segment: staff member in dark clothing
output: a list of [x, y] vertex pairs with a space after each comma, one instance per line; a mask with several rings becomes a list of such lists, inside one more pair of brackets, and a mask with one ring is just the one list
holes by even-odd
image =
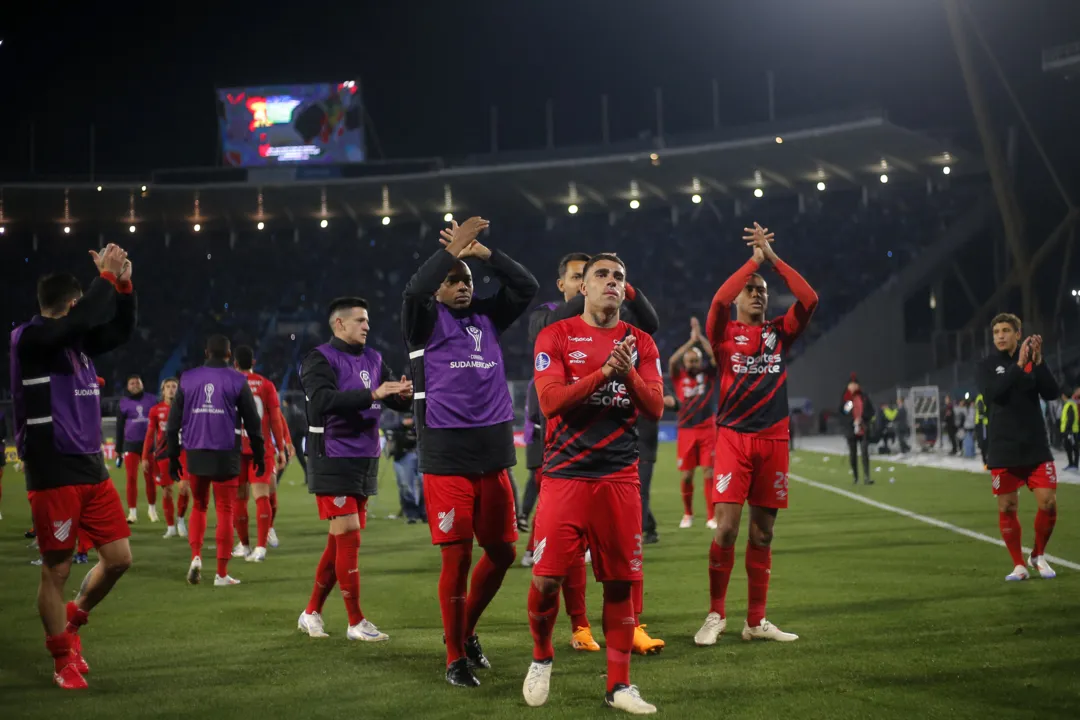
[[217, 562], [214, 586], [232, 586], [240, 583], [226, 572], [232, 549], [234, 527], [233, 508], [239, 482], [241, 445], [241, 420], [248, 435], [253, 455], [252, 463], [260, 477], [265, 473], [265, 454], [259, 413], [246, 377], [231, 366], [231, 347], [229, 339], [221, 335], [212, 335], [207, 339], [204, 365], [184, 372], [169, 414], [166, 428], [170, 473], [175, 482], [182, 479], [180, 433], [182, 429], [192, 507], [189, 525], [189, 542], [193, 556], [186, 576], [190, 585], [201, 582], [201, 551], [206, 530], [209, 499], [212, 485], [217, 522], [215, 535]]
[[386, 641], [390, 638], [364, 617], [359, 602], [360, 588], [358, 562], [360, 531], [365, 526], [367, 498], [377, 494], [380, 445], [378, 428], [383, 403], [397, 411], [409, 409], [413, 385], [402, 376], [399, 381], [378, 352], [366, 344], [370, 325], [367, 301], [358, 297], [343, 297], [330, 302], [328, 318], [334, 337], [307, 354], [301, 366], [301, 382], [307, 401], [308, 433], [307, 454], [308, 464], [307, 481], [309, 493], [315, 494], [321, 519], [330, 521], [327, 542], [316, 573], [315, 585], [308, 608], [299, 616], [298, 627], [313, 637], [326, 637], [321, 614], [324, 602], [336, 582], [340, 585], [348, 617], [347, 639], [368, 642]]
[[[447, 683], [468, 688], [480, 685], [470, 666], [489, 668], [475, 633], [478, 620], [502, 584], [505, 573], [514, 560], [517, 535], [514, 499], [507, 471], [516, 461], [514, 442], [514, 415], [499, 338], [526, 310], [538, 291], [538, 283], [529, 271], [500, 251], [491, 251], [475, 239], [490, 223], [477, 216], [442, 232], [444, 248], [438, 250], [417, 270], [405, 288], [402, 316], [403, 332], [411, 357], [415, 387], [415, 412], [427, 509], [433, 544], [441, 546], [442, 566], [438, 587], [447, 651]], [[465, 258], [484, 260], [502, 286], [494, 297], [474, 299], [472, 275]], [[474, 571], [467, 596], [474, 537], [485, 551]]]
[[993, 318], [992, 328], [996, 352], [984, 359], [977, 367], [978, 384], [987, 404], [988, 418], [988, 464], [992, 477], [992, 490], [998, 501], [1000, 532], [1014, 564], [1013, 572], [1006, 576], [1006, 581], [1022, 581], [1030, 577], [1022, 556], [1021, 529], [1017, 516], [1019, 488], [1025, 485], [1034, 493], [1038, 506], [1035, 522], [1035, 541], [1026, 565], [1048, 579], [1056, 576], [1043, 555], [1056, 521], [1056, 471], [1041, 410], [1040, 399], [1051, 401], [1062, 393], [1043, 359], [1042, 337], [1034, 335], [1021, 342], [1021, 321], [1016, 315], [1004, 313]]
[[865, 484], [869, 485], [874, 483], [870, 476], [869, 445], [870, 425], [873, 421], [874, 411], [870, 400], [863, 392], [858, 382], [853, 379], [847, 386], [840, 409], [841, 413], [847, 420], [845, 431], [849, 449], [849, 458], [853, 476], [853, 484], [859, 484], [858, 455], [861, 449]]
[[[519, 531], [529, 530], [528, 519], [535, 506], [539, 492], [538, 473], [543, 463], [545, 421], [539, 407], [539, 401], [536, 393], [534, 380], [530, 378], [526, 391], [525, 409], [524, 440], [526, 447], [526, 466], [529, 472], [518, 516]], [[531, 566], [531, 548], [525, 553], [530, 562], [524, 566]]]
[[[546, 302], [531, 311], [529, 321], [529, 354], [531, 358], [538, 334], [551, 323], [583, 315], [585, 307], [585, 297], [580, 293], [585, 267], [591, 255], [578, 252], [565, 255], [559, 262], [556, 286], [563, 295], [563, 303]], [[599, 651], [601, 646], [593, 639], [587, 616], [586, 594], [587, 578], [584, 555], [579, 562], [570, 568], [562, 584], [567, 614], [570, 619], [573, 635], [571, 646], [576, 650]], [[659, 329], [659, 320], [655, 309], [640, 290], [626, 283], [624, 301], [620, 309], [620, 319], [652, 335]], [[653, 434], [653, 422], [641, 417], [638, 426], [640, 462], [645, 463], [649, 456], [655, 464], [657, 441], [652, 442], [651, 453], [649, 439]], [[634, 638], [634, 651], [644, 655], [659, 652], [664, 646], [664, 641], [650, 638], [642, 626], [638, 626]], [[632, 591], [636, 615], [640, 615], [643, 603], [642, 582], [635, 582]], [[641, 469], [642, 492], [651, 485], [651, 465], [647, 474]], [[531, 535], [523, 565], [532, 566], [533, 539]], [[540, 433], [542, 462], [544, 432]], [[538, 399], [535, 412], [540, 413]], [[655, 535], [655, 518], [652, 525]]]
[[[35, 532], [42, 556], [41, 577], [36, 601], [46, 634], [46, 646], [54, 659], [54, 681], [63, 689], [84, 689], [88, 667], [82, 656], [79, 628], [87, 622], [89, 612], [106, 596], [131, 564], [130, 533], [118, 494], [105, 467], [102, 452], [100, 388], [92, 358], [115, 349], [129, 339], [136, 325], [137, 305], [131, 282], [131, 265], [124, 250], [111, 243], [100, 253], [90, 252], [100, 274], [83, 295], [77, 278], [66, 274], [50, 274], [39, 279], [36, 292], [41, 313], [11, 332], [11, 384], [17, 453], [22, 460]], [[69, 575], [77, 536], [96, 546], [100, 560], [84, 580], [75, 600], [64, 605], [64, 586]]]

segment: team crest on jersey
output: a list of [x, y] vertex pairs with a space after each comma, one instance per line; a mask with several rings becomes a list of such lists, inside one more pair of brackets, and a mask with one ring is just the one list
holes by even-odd
[[371, 377], [370, 373], [366, 370], [361, 370], [359, 374], [362, 384], [363, 382], [364, 387], [370, 389], [371, 387]]
[[336, 496], [333, 500], [334, 505], [339, 508], [343, 508], [347, 501], [347, 496]]
[[546, 352], [541, 352], [536, 355], [535, 359], [534, 366], [537, 371], [544, 371], [550, 366], [551, 362], [550, 356]]
[[730, 484], [732, 477], [732, 473], [728, 473], [716, 476], [715, 490], [719, 493], [723, 493], [726, 492]]
[[762, 334], [763, 344], [770, 350], [774, 349], [777, 342], [777, 337], [774, 331], [769, 331]]

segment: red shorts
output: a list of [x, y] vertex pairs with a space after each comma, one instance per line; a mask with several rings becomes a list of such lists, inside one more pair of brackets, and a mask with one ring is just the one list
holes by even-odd
[[1015, 492], [1021, 487], [1026, 485], [1031, 491], [1037, 488], [1046, 489], [1056, 489], [1057, 479], [1055, 464], [1051, 461], [1040, 465], [1018, 468], [999, 468], [991, 469], [993, 494], [996, 496]]
[[267, 454], [264, 466], [264, 473], [261, 477], [255, 474], [252, 455], [241, 455], [241, 468], [239, 477], [241, 483], [273, 484], [274, 475], [275, 456], [272, 454]]
[[76, 544], [76, 536], [97, 548], [112, 542], [130, 537], [131, 533], [119, 495], [113, 483], [104, 481], [95, 484], [66, 486], [43, 490], [29, 491], [28, 495], [38, 544], [42, 552], [55, 551], [74, 551]]
[[718, 503], [732, 503], [741, 505], [746, 502], [753, 506], [777, 509], [787, 509], [788, 500], [789, 442], [785, 439], [765, 439], [749, 433], [744, 433], [721, 427], [717, 429], [713, 475], [713, 502]]
[[588, 548], [591, 552], [594, 577], [599, 581], [633, 581], [642, 579], [642, 509], [639, 484], [634, 482], [602, 480], [578, 480], [558, 478], [545, 478], [539, 497], [535, 519], [533, 575], [545, 577], [565, 577], [569, 570]]
[[692, 470], [698, 467], [713, 467], [713, 455], [716, 443], [716, 426], [711, 424], [707, 426], [687, 428], [679, 428], [677, 432], [677, 468], [682, 471]]
[[334, 518], [358, 513], [360, 520], [361, 529], [366, 528], [366, 507], [368, 498], [360, 495], [330, 496], [332, 495], [315, 495], [321, 520], [330, 520]]
[[154, 475], [155, 484], [161, 487], [168, 487], [173, 486], [174, 482], [169, 471], [169, 459], [161, 460], [151, 461], [151, 470]]
[[475, 538], [480, 546], [514, 542], [518, 539], [515, 501], [507, 469], [480, 475], [463, 476], [424, 474], [423, 481], [426, 508], [433, 545], [437, 545]]

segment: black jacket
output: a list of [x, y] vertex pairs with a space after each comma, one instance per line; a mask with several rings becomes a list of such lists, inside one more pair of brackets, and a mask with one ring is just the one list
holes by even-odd
[[980, 362], [977, 368], [977, 382], [986, 402], [988, 415], [988, 454], [987, 463], [990, 468], [1023, 468], [1053, 461], [1039, 398], [1049, 401], [1060, 396], [1061, 391], [1045, 363], [1025, 368], [1019, 367], [1015, 356], [1004, 352], [995, 352]]
[[[867, 395], [860, 390], [857, 394], [861, 395], [862, 401], [862, 424], [863, 434], [868, 438], [872, 436], [873, 422], [875, 411], [871, 401]], [[855, 437], [855, 419], [852, 414], [854, 409], [847, 408], [847, 401], [853, 401], [854, 396], [849, 400], [843, 400], [840, 406], [840, 412], [845, 418], [845, 435], [848, 437]]]

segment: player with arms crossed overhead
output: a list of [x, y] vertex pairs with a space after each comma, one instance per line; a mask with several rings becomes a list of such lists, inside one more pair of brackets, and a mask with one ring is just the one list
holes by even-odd
[[707, 515], [707, 528], [716, 529], [712, 496], [712, 468], [716, 437], [717, 385], [717, 366], [713, 348], [704, 340], [698, 319], [691, 318], [691, 337], [674, 352], [669, 361], [669, 373], [677, 402], [677, 466], [681, 473], [681, 488], [684, 510], [680, 528], [690, 528], [693, 520], [693, 477], [697, 467], [701, 467]]
[[167, 419], [179, 385], [178, 378], [170, 377], [161, 382], [161, 401], [153, 406], [148, 413], [149, 420], [142, 446], [142, 470], [144, 474], [153, 478], [156, 485], [162, 489], [162, 505], [167, 527], [164, 538], [186, 536], [186, 528], [182, 533], [178, 531], [178, 526], [183, 527], [182, 515], [177, 522], [174, 506], [172, 488], [174, 482], [169, 472], [166, 437]]
[[[155, 404], [155, 399], [144, 391], [144, 386], [141, 378], [137, 373], [127, 376], [125, 393], [117, 405], [116, 419], [117, 465], [125, 467], [126, 481], [126, 496], [128, 508], [127, 523], [132, 524], [137, 521], [138, 478], [143, 450], [143, 442], [149, 426], [149, 411]], [[156, 487], [153, 475], [144, 469], [143, 475], [148, 505], [148, 517], [151, 522], [157, 522], [156, 503]]]
[[[271, 500], [277, 469], [284, 467], [286, 460], [284, 425], [278, 393], [272, 382], [253, 370], [255, 359], [253, 350], [248, 346], [238, 346], [233, 353], [234, 368], [245, 375], [261, 420], [261, 429], [266, 444], [265, 471], [261, 476], [253, 473], [252, 451], [246, 429], [242, 429], [241, 467], [234, 524], [239, 538], [238, 545], [233, 551], [233, 557], [244, 557], [249, 562], [263, 562], [265, 558], [272, 513]], [[248, 499], [249, 493], [255, 500], [257, 519], [257, 541], [254, 550], [249, 549], [249, 532]], [[274, 445], [268, 442], [272, 437]]]
[[978, 384], [988, 409], [988, 466], [992, 475], [992, 490], [998, 500], [1000, 532], [1014, 564], [1013, 571], [1005, 577], [1009, 582], [1029, 579], [1022, 555], [1021, 529], [1017, 516], [1019, 487], [1026, 486], [1034, 493], [1038, 507], [1035, 519], [1035, 543], [1026, 563], [1043, 578], [1052, 579], [1057, 575], [1043, 556], [1056, 522], [1056, 471], [1040, 406], [1040, 398], [1049, 402], [1062, 394], [1043, 358], [1042, 338], [1036, 334], [1021, 341], [1022, 329], [1021, 320], [1015, 315], [1002, 313], [996, 316], [991, 324], [996, 352], [984, 359], [977, 367]]
[[[744, 238], [754, 255], [721, 286], [713, 298], [705, 328], [721, 371], [712, 493], [718, 524], [709, 552], [710, 613], [693, 639], [697, 645], [713, 645], [726, 628], [725, 598], [734, 562], [734, 546], [738, 535], [743, 504], [750, 502], [750, 526], [745, 562], [748, 581], [748, 610], [741, 638], [793, 641], [799, 636], [783, 632], [764, 619], [771, 566], [771, 545], [777, 512], [788, 507], [789, 415], [786, 382], [786, 357], [794, 341], [805, 330], [818, 303], [818, 295], [798, 273], [776, 256], [771, 245], [773, 235], [756, 223]], [[797, 299], [781, 318], [765, 320], [769, 296], [764, 278], [756, 271], [768, 261]], [[736, 305], [736, 320], [730, 320], [732, 303]]]
[[341, 297], [330, 302], [327, 320], [334, 337], [306, 354], [301, 367], [301, 384], [307, 400], [308, 427], [308, 491], [316, 496], [320, 519], [330, 521], [327, 543], [317, 569], [313, 591], [306, 610], [299, 617], [298, 628], [312, 637], [326, 637], [321, 609], [335, 584], [339, 583], [348, 618], [346, 639], [377, 643], [390, 638], [364, 617], [360, 604], [360, 584], [358, 559], [361, 531], [365, 526], [367, 499], [377, 494], [380, 447], [379, 422], [383, 403], [396, 411], [410, 408], [412, 384], [403, 377], [398, 382], [378, 351], [367, 344], [370, 321], [366, 299], [358, 297]]
[[554, 649], [550, 640], [558, 611], [559, 587], [587, 544], [591, 549], [594, 577], [604, 585], [603, 623], [607, 652], [607, 689], [606, 704], [638, 715], [657, 712], [629, 682], [629, 664], [636, 624], [631, 585], [642, 580], [642, 514], [638, 472], [637, 414], [659, 419], [663, 409], [663, 386], [658, 350], [650, 335], [618, 319], [625, 292], [626, 270], [622, 261], [613, 254], [598, 254], [585, 265], [585, 310], [581, 316], [556, 323], [539, 333], [535, 348], [535, 380], [541, 409], [547, 420], [545, 456], [537, 515], [534, 575], [528, 598], [529, 625], [534, 639], [533, 660], [523, 685], [524, 700], [532, 707], [543, 705], [548, 698]]
[[[41, 553], [41, 577], [37, 597], [38, 610], [45, 629], [46, 646], [54, 659], [54, 681], [63, 689], [85, 689], [88, 667], [82, 656], [79, 628], [87, 623], [89, 612], [106, 596], [131, 564], [130, 533], [119, 497], [103, 462], [99, 381], [91, 358], [111, 351], [129, 339], [136, 325], [137, 305], [131, 282], [131, 264], [122, 248], [110, 243], [101, 253], [91, 252], [99, 273], [84, 295], [75, 276], [51, 273], [38, 280], [37, 291], [40, 314], [11, 332], [11, 382], [16, 445], [22, 460], [36, 537]], [[64, 605], [64, 586], [69, 575], [77, 537], [96, 546], [100, 561], [86, 576], [75, 600]]]
[[[515, 464], [514, 415], [499, 338], [527, 309], [538, 291], [537, 281], [529, 271], [502, 252], [490, 250], [475, 239], [490, 223], [476, 216], [441, 233], [443, 246], [418, 269], [405, 288], [402, 316], [403, 332], [412, 362], [419, 457], [432, 542], [441, 547], [442, 565], [438, 588], [447, 652], [446, 681], [455, 686], [479, 686], [472, 667], [489, 667], [476, 634], [477, 621], [499, 589], [514, 558], [517, 529], [515, 504], [507, 469]], [[474, 300], [472, 274], [464, 259], [473, 257], [483, 260], [502, 285], [495, 296]], [[469, 581], [474, 536], [484, 551]]]
[[260, 420], [254, 398], [243, 374], [230, 367], [231, 342], [223, 335], [212, 335], [207, 339], [204, 364], [183, 374], [167, 420], [167, 450], [172, 478], [179, 481], [185, 471], [180, 460], [180, 436], [181, 430], [187, 459], [186, 471], [192, 497], [192, 510], [189, 536], [192, 558], [187, 575], [189, 585], [201, 582], [201, 554], [206, 528], [210, 493], [213, 488], [216, 517], [215, 535], [217, 564], [214, 586], [232, 586], [240, 583], [226, 572], [232, 549], [234, 526], [233, 512], [241, 465], [241, 424], [248, 429], [256, 475], [263, 475], [265, 456]]

